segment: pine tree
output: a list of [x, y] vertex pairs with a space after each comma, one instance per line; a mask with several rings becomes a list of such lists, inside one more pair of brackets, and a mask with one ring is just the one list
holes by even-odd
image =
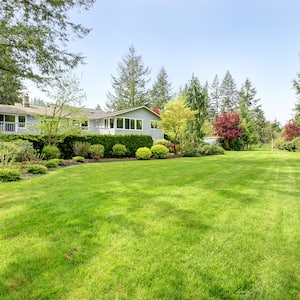
[[232, 76], [229, 71], [227, 71], [223, 80], [220, 88], [221, 100], [221, 111], [224, 112], [228, 112], [232, 111], [236, 108], [238, 95], [236, 84]]
[[218, 76], [219, 75], [215, 75], [214, 79], [210, 87], [209, 100], [209, 117], [212, 121], [213, 120], [215, 116], [219, 114], [221, 111], [221, 101], [220, 82]]
[[202, 138], [204, 134], [202, 130], [202, 127], [208, 115], [208, 101], [207, 88], [202, 87], [197, 77], [192, 74], [192, 78], [189, 82], [186, 87], [186, 104], [195, 114], [195, 118], [189, 122], [188, 127], [188, 131], [191, 135], [192, 141], [198, 143]]
[[164, 67], [162, 67], [159, 72], [156, 80], [154, 83], [150, 92], [151, 100], [151, 105], [152, 107], [156, 107], [161, 110], [163, 109], [166, 103], [170, 101], [171, 97], [171, 84], [168, 80], [168, 77], [166, 71]]
[[150, 69], [147, 67], [145, 67], [142, 61], [142, 57], [136, 54], [135, 47], [131, 46], [128, 53], [124, 56], [122, 61], [118, 65], [118, 76], [112, 76], [112, 86], [114, 90], [114, 94], [109, 92], [107, 96], [108, 100], [106, 103], [107, 108], [111, 110], [119, 110], [145, 105], [149, 105], [149, 94], [146, 86], [149, 81]]

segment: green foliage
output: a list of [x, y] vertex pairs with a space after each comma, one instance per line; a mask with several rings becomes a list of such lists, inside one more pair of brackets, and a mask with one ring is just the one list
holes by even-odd
[[202, 146], [201, 146], [198, 151], [202, 156], [209, 155], [213, 155], [224, 154], [225, 152], [224, 148], [219, 145], [215, 144], [207, 144]]
[[197, 148], [196, 150], [193, 143], [185, 143], [182, 147], [181, 152], [183, 156], [188, 157], [193, 157], [197, 156]]
[[168, 147], [167, 149], [164, 145], [162, 145], [156, 144], [158, 145], [153, 145], [151, 148], [152, 155], [156, 158], [161, 158], [169, 153]]
[[151, 136], [145, 135], [105, 135], [89, 134], [87, 135], [70, 135], [66, 137], [62, 142], [58, 144], [58, 146], [62, 153], [62, 157], [66, 159], [74, 157], [73, 149], [72, 148], [75, 141], [88, 142], [91, 144], [102, 144], [105, 149], [104, 153], [104, 157], [112, 157], [112, 149], [115, 144], [121, 144], [125, 145], [128, 151], [127, 155], [131, 157], [135, 157], [135, 153], [137, 149], [144, 146], [149, 148], [153, 145], [153, 141]]
[[171, 145], [171, 142], [165, 139], [157, 139], [156, 141], [155, 139], [154, 145], [162, 145], [169, 149]]
[[136, 54], [135, 48], [132, 45], [129, 49], [129, 53], [123, 57], [123, 61], [118, 64], [118, 73], [119, 77], [112, 76], [112, 86], [114, 90], [114, 94], [108, 92], [108, 101], [106, 105], [109, 109], [115, 111], [144, 105], [149, 104], [148, 96], [148, 92], [146, 88], [146, 84], [150, 81], [148, 77], [150, 73], [150, 69], [144, 66], [141, 56]]
[[16, 169], [4, 167], [5, 168], [0, 167], [0, 181], [3, 182], [16, 181], [20, 179], [20, 175], [21, 175], [20, 171]]
[[142, 148], [138, 148], [136, 152], [136, 158], [142, 160], [149, 160], [151, 158], [152, 154], [151, 150], [147, 147], [140, 147]]
[[24, 169], [27, 173], [38, 174], [43, 174], [47, 173], [47, 167], [43, 165], [39, 164], [29, 164], [25, 166], [24, 165]]
[[44, 159], [49, 160], [55, 158], [59, 158], [60, 154], [60, 149], [59, 151], [58, 147], [54, 146], [48, 146], [50, 145], [43, 147], [42, 154], [43, 158], [46, 158]]
[[91, 144], [88, 142], [75, 141], [73, 147], [73, 151], [76, 156], [81, 156], [86, 158], [88, 157], [89, 151]]
[[74, 160], [76, 162], [81, 162], [81, 163], [85, 162], [85, 158], [81, 156], [76, 156], [71, 159]]
[[62, 159], [51, 159], [47, 161], [43, 164], [48, 168], [57, 168], [57, 166], [63, 166], [64, 164], [64, 160]]
[[2, 166], [6, 166], [8, 165], [16, 159], [18, 152], [18, 147], [12, 142], [8, 142], [0, 141], [0, 161]]
[[91, 145], [89, 149], [89, 153], [91, 154], [92, 158], [98, 160], [104, 157], [104, 155], [105, 147], [101, 144], [94, 144], [92, 145]]
[[38, 155], [35, 149], [34, 148], [32, 143], [26, 140], [22, 140], [20, 139], [12, 142], [17, 146], [17, 161], [22, 162], [28, 161], [32, 161], [37, 159]]
[[300, 137], [296, 138], [293, 140], [293, 142], [295, 146], [295, 150], [300, 151]]
[[115, 144], [112, 149], [112, 152], [113, 156], [120, 157], [125, 157], [128, 151], [127, 150], [126, 146], [122, 144]]
[[295, 143], [292, 139], [292, 141], [285, 141], [281, 144], [280, 149], [281, 150], [286, 150], [290, 152], [292, 152], [296, 151], [296, 148]]

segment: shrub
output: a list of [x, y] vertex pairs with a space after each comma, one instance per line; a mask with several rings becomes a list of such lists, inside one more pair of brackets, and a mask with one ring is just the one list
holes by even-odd
[[10, 168], [0, 168], [0, 181], [5, 182], [12, 181], [16, 181], [20, 179], [20, 175], [21, 175], [19, 170]]
[[294, 142], [292, 141], [287, 141], [283, 143], [282, 142], [281, 148], [282, 150], [286, 150], [290, 152], [292, 152], [296, 150], [296, 147]]
[[20, 162], [30, 161], [35, 160], [37, 159], [38, 155], [35, 149], [34, 148], [32, 143], [26, 140], [20, 140], [22, 139], [12, 142], [16, 145], [17, 149], [17, 155], [16, 159]]
[[85, 160], [85, 158], [81, 156], [76, 156], [71, 159], [74, 160], [76, 162], [84, 162]]
[[210, 154], [210, 150], [211, 146], [208, 144], [206, 145], [205, 145], [199, 148], [198, 152], [200, 153], [198, 154], [204, 155], [202, 156]]
[[77, 156], [81, 156], [87, 158], [89, 153], [90, 145], [92, 145], [88, 142], [75, 141], [73, 145], [73, 150], [75, 155]]
[[93, 144], [95, 145], [91, 145], [89, 149], [89, 153], [90, 153], [93, 159], [99, 160], [99, 159], [104, 157], [104, 153], [105, 149], [103, 145], [99, 144]]
[[121, 144], [115, 144], [112, 149], [112, 152], [113, 156], [119, 157], [123, 157], [126, 156], [126, 155], [128, 151], [125, 145]]
[[300, 137], [296, 138], [293, 140], [294, 146], [295, 144], [295, 149], [298, 151], [300, 151]]
[[45, 174], [47, 171], [47, 167], [43, 166], [45, 165], [37, 164], [30, 164], [25, 166], [25, 170], [27, 173], [36, 174]]
[[45, 162], [45, 166], [48, 168], [57, 168], [57, 166], [65, 165], [64, 164], [64, 160], [60, 159], [52, 159], [50, 160]]
[[184, 144], [181, 151], [182, 151], [182, 155], [186, 157], [193, 157], [197, 156], [197, 149], [195, 149], [195, 147], [190, 143], [186, 144]]
[[45, 146], [42, 151], [42, 155], [44, 159], [48, 160], [56, 158], [59, 158], [60, 154], [60, 152], [58, 148], [59, 147], [53, 146], [47, 145], [49, 146]]
[[6, 166], [10, 164], [11, 162], [15, 161], [17, 154], [18, 147], [12, 142], [5, 142], [1, 141], [0, 144], [0, 161], [2, 165], [2, 166]]
[[151, 149], [152, 155], [156, 158], [161, 158], [169, 153], [169, 151], [165, 146], [160, 144], [157, 144], [151, 147]]
[[219, 145], [215, 144], [213, 144], [210, 146], [210, 150], [211, 154], [224, 154], [225, 152], [224, 148]]
[[136, 158], [138, 159], [145, 160], [149, 160], [151, 158], [152, 154], [151, 150], [147, 147], [140, 147], [142, 148], [138, 148], [136, 152]]
[[155, 139], [154, 145], [162, 145], [169, 149], [171, 145], [171, 142], [165, 139], [157, 139], [156, 141]]

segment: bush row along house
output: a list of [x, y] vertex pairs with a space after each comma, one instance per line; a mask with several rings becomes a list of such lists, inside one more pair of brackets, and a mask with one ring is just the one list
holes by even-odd
[[[164, 138], [163, 130], [159, 126], [160, 116], [145, 106], [139, 106], [141, 107], [132, 108], [120, 111], [112, 112], [107, 112], [95, 109], [82, 108], [83, 113], [86, 115], [86, 122], [80, 127], [84, 133], [95, 134], [109, 134], [113, 135], [120, 134], [142, 134], [152, 136], [153, 140]], [[37, 116], [45, 116], [51, 118], [53, 111], [53, 106], [40, 106], [30, 105], [28, 99], [21, 104], [19, 103], [12, 105], [4, 105], [0, 104], [0, 132], [3, 134], [38, 134], [36, 127], [38, 121]]]

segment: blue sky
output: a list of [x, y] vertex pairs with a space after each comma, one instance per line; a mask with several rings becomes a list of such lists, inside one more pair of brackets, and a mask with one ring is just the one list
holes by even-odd
[[129, 46], [133, 45], [145, 64], [151, 68], [151, 85], [161, 67], [165, 67], [174, 92], [175, 92], [189, 80], [194, 72], [202, 84], [207, 80], [210, 84], [217, 73], [221, 81], [228, 69], [239, 88], [248, 77], [257, 90], [257, 95], [268, 120], [277, 119], [283, 124], [292, 117], [292, 110], [297, 100], [292, 85], [292, 81], [300, 70], [300, 16], [300, 0], [156, 0], [98, 0], [91, 10], [78, 13], [74, 11], [71, 19], [93, 29], [90, 35], [82, 40], [72, 42], [69, 46], [71, 50], [83, 53], [86, 57], [86, 65], [79, 67], [76, 72], [81, 78], [82, 86], [87, 94], [86, 107], [94, 107], [98, 104], [105, 108], [107, 91], [113, 91], [111, 85], [111, 75], [117, 75], [117, 65], [128, 51]]

